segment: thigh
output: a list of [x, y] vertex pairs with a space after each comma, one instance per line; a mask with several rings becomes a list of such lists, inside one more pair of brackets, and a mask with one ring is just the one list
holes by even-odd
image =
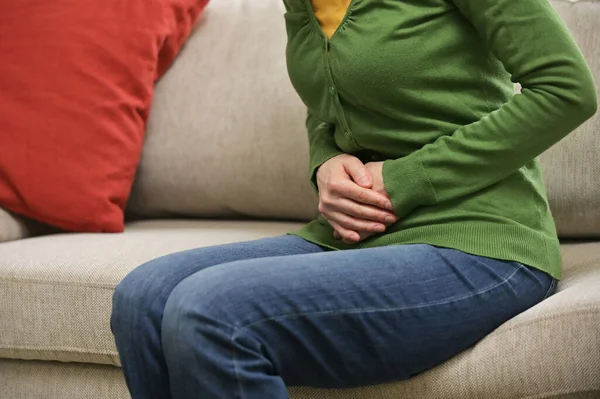
[[116, 289], [117, 295], [120, 291], [126, 295], [145, 293], [145, 295], [155, 297], [161, 293], [169, 293], [180, 282], [187, 277], [201, 270], [221, 264], [235, 261], [276, 256], [282, 256], [322, 252], [322, 248], [299, 237], [288, 235], [277, 237], [199, 248], [175, 253], [163, 256], [141, 265], [128, 274]]
[[[427, 245], [400, 245], [387, 247], [268, 258], [229, 263], [194, 274], [183, 281], [172, 293], [167, 308], [199, 313], [197, 320], [215, 320], [231, 329], [231, 339], [255, 346], [256, 351], [267, 354], [271, 363], [287, 384], [335, 388], [374, 384], [406, 378], [442, 362], [472, 345], [507, 320], [542, 300], [549, 289], [552, 280], [547, 274], [514, 262], [500, 261]], [[243, 362], [245, 357], [241, 353], [237, 361]]]

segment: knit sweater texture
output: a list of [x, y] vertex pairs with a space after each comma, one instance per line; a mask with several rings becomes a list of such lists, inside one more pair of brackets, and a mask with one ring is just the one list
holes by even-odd
[[[538, 156], [572, 131], [598, 110], [593, 76], [572, 37], [547, 0], [351, 0], [344, 17], [330, 38], [323, 32], [309, 0], [286, 0], [287, 62], [291, 82], [308, 109], [307, 126], [309, 141], [311, 182], [316, 190], [316, 170], [328, 159], [347, 152], [366, 162], [383, 161], [383, 180], [399, 221], [382, 233], [353, 245], [334, 238], [332, 228], [321, 216], [293, 234], [328, 248], [341, 250], [420, 243], [455, 249], [481, 256], [520, 262], [560, 278], [562, 268], [559, 244], [545, 189]], [[522, 94], [513, 95], [513, 81], [522, 84]]]

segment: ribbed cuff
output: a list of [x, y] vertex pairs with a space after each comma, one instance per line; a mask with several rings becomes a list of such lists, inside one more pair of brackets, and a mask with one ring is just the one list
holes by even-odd
[[402, 218], [419, 206], [428, 206], [437, 203], [437, 197], [434, 189], [421, 162], [417, 158], [414, 154], [405, 157], [393, 160], [386, 160], [383, 165], [383, 178], [385, 187], [393, 205], [395, 214], [398, 218]]

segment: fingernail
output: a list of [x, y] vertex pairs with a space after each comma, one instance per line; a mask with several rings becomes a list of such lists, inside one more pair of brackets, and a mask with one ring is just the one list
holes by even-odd
[[393, 206], [391, 202], [390, 203], [389, 201], [385, 203], [385, 208], [389, 210], [393, 210]]
[[385, 231], [386, 227], [386, 226], [380, 224], [376, 224], [375, 226], [374, 224], [374, 231], [379, 232], [381, 232]]
[[395, 223], [396, 221], [396, 219], [392, 216], [386, 216], [385, 218], [385, 222], [388, 223]]

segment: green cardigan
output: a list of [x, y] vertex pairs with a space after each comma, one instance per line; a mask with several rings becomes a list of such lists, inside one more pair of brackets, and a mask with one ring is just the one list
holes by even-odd
[[[598, 107], [592, 75], [580, 51], [565, 26], [546, 0], [353, 0], [342, 23], [329, 41], [322, 32], [308, 0], [284, 0], [287, 11], [285, 18], [288, 36], [287, 61], [291, 82], [308, 109], [307, 126], [310, 145], [311, 179], [315, 188], [315, 174], [319, 166], [331, 157], [344, 153], [356, 155], [364, 162], [384, 160], [383, 179], [399, 221], [383, 233], [351, 246], [333, 238], [333, 230], [324, 219], [318, 218], [294, 234], [331, 249], [346, 249], [421, 243], [457, 249], [471, 254], [520, 262], [544, 270], [558, 279], [562, 275], [560, 248], [543, 181], [538, 156], [594, 114]], [[522, 94], [514, 95], [511, 80], [522, 85]]]

